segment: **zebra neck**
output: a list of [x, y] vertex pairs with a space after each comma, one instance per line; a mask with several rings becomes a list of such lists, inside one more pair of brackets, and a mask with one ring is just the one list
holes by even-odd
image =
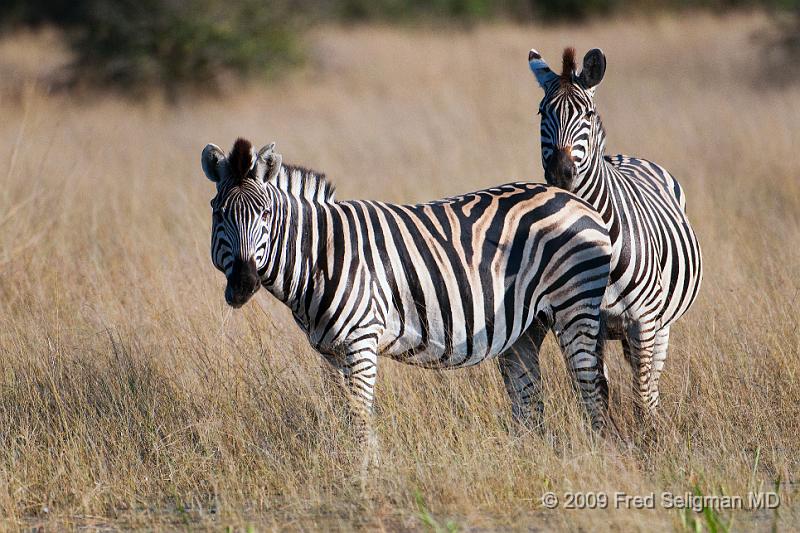
[[269, 249], [269, 259], [261, 277], [263, 286], [290, 308], [298, 319], [306, 315], [307, 301], [312, 296], [320, 256], [324, 257], [325, 238], [319, 239], [319, 221], [327, 218], [324, 213], [327, 206], [310, 202], [286, 195], [278, 202], [271, 234]]
[[584, 169], [580, 170], [575, 182], [572, 192], [593, 206], [601, 215], [605, 223], [609, 225], [614, 217], [614, 206], [610, 196], [613, 184], [615, 169], [606, 159], [604, 153], [604, 143], [597, 143], [600, 144], [590, 151], [591, 155]]

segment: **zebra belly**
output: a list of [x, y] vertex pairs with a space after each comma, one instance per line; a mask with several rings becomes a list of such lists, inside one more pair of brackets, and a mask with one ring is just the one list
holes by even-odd
[[403, 363], [430, 368], [455, 368], [471, 366], [498, 355], [509, 345], [514, 342], [517, 338], [509, 339], [499, 348], [493, 349], [487, 346], [485, 335], [474, 337], [470, 350], [466, 343], [447, 345], [444, 338], [429, 337], [427, 343], [418, 343], [398, 341], [392, 343], [391, 347], [385, 350], [381, 350], [381, 354]]
[[[534, 315], [527, 316], [527, 323], [522, 323], [523, 318], [519, 312], [507, 318], [502, 308], [497, 310], [492, 321], [494, 328], [486, 327], [487, 321], [480, 317], [483, 322], [480, 326], [476, 323], [471, 336], [463, 334], [466, 330], [464, 322], [452, 321], [452, 333], [448, 333], [441, 318], [428, 322], [428, 328], [424, 331], [416, 324], [406, 323], [402, 332], [394, 331], [387, 331], [379, 343], [379, 353], [405, 363], [430, 368], [454, 368], [471, 366], [498, 355], [512, 345], [531, 324]], [[510, 334], [505, 325], [507, 320], [513, 323]], [[493, 332], [489, 341], [489, 329]]]

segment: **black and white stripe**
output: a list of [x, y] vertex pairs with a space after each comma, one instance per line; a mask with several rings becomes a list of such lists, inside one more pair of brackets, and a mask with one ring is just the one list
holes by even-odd
[[336, 201], [328, 181], [313, 172], [284, 164], [269, 146], [256, 156], [249, 146], [237, 144], [227, 158], [212, 144], [203, 153], [203, 168], [217, 186], [212, 233], [212, 258], [216, 267], [227, 275], [232, 302], [239, 305], [256, 291], [246, 284], [248, 263], [253, 265], [261, 285], [291, 308], [298, 325], [306, 332], [311, 344], [340, 370], [358, 416], [361, 440], [373, 441], [370, 426], [378, 355], [429, 368], [453, 368], [470, 366], [497, 355], [517, 420], [536, 426], [542, 422], [538, 354], [545, 332], [554, 330], [595, 428], [602, 428], [606, 422], [607, 388], [595, 350], [600, 329], [600, 308], [610, 272], [611, 243], [604, 222], [592, 208], [566, 191], [540, 184], [514, 183], [420, 205], [397, 205], [374, 201]]
[[702, 280], [702, 261], [699, 243], [686, 215], [686, 200], [680, 185], [666, 169], [652, 162], [622, 155], [605, 156], [605, 133], [594, 103], [594, 91], [604, 76], [606, 61], [602, 52], [596, 48], [585, 55], [582, 73], [576, 74], [574, 67], [574, 49], [564, 51], [563, 70], [560, 76], [553, 72], [537, 51], [531, 50], [529, 57], [530, 66], [545, 94], [540, 104], [542, 160], [547, 181], [575, 193], [595, 207], [608, 227], [613, 247], [612, 271], [603, 306], [607, 330], [606, 338], [622, 340], [625, 353], [634, 370], [634, 386], [638, 394], [638, 407], [654, 413], [659, 401], [658, 382], [666, 358], [670, 326], [687, 311], [696, 298]]

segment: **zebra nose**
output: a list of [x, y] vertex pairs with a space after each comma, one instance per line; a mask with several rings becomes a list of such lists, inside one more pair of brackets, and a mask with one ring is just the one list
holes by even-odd
[[226, 302], [234, 308], [238, 308], [245, 304], [257, 291], [260, 286], [260, 281], [254, 259], [247, 261], [243, 261], [238, 259], [234, 261], [232, 270], [230, 274], [225, 292], [225, 296]]
[[566, 189], [570, 189], [573, 181], [577, 174], [577, 168], [571, 153], [571, 147], [557, 149], [550, 157], [547, 165], [545, 169], [545, 178], [548, 183]]

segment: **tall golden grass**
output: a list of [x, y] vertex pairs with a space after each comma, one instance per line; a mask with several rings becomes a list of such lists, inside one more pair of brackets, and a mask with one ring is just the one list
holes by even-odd
[[[709, 525], [715, 518], [735, 526], [791, 527], [800, 517], [796, 485], [800, 471], [800, 161], [800, 88], [774, 88], [760, 73], [759, 50], [751, 36], [767, 24], [763, 16], [663, 18], [554, 27], [477, 26], [473, 31], [372, 28], [318, 30], [310, 67], [275, 86], [243, 88], [237, 94], [165, 107], [155, 100], [134, 103], [107, 96], [52, 95], [37, 77], [45, 55], [35, 51], [35, 37], [0, 42], [0, 67], [18, 76], [0, 92], [0, 409], [0, 514], [4, 527], [158, 527], [310, 528], [525, 528], [567, 530], [648, 530]], [[285, 160], [324, 170], [338, 187], [338, 197], [417, 202], [519, 179], [542, 181], [536, 108], [541, 95], [525, 59], [533, 45], [555, 64], [564, 45], [604, 48], [610, 64], [597, 98], [613, 151], [646, 156], [670, 168], [687, 190], [689, 214], [702, 242], [707, 270], [696, 306], [675, 326], [662, 387], [661, 435], [654, 450], [593, 438], [574, 396], [555, 343], [550, 338], [543, 350], [547, 435], [515, 435], [496, 363], [451, 372], [417, 369], [382, 359], [376, 397], [383, 466], [364, 492], [353, 482], [354, 450], [342, 404], [319, 356], [313, 352], [285, 309], [265, 293], [235, 313], [224, 305], [222, 276], [212, 268], [208, 251], [212, 186], [200, 172], [199, 153], [208, 141], [228, 147], [239, 134], [261, 144], [275, 140]], [[543, 492], [587, 491], [636, 494], [697, 491], [709, 495], [738, 495], [777, 487], [783, 502], [778, 511], [724, 511], [710, 515], [662, 509], [547, 510], [539, 502]], [[630, 373], [616, 347], [611, 358], [612, 408], [623, 433], [635, 441], [637, 426], [631, 415]]]

